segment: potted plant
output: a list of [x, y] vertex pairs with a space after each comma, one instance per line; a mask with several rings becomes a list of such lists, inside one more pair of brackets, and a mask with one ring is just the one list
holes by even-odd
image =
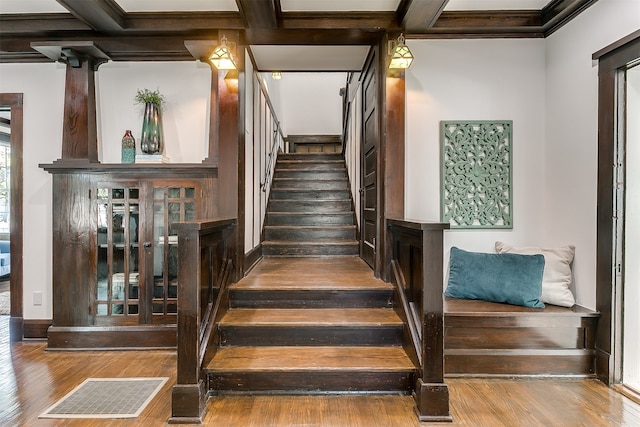
[[135, 98], [136, 103], [145, 105], [140, 145], [142, 152], [146, 154], [155, 154], [162, 153], [163, 145], [162, 120], [161, 111], [166, 101], [164, 96], [160, 93], [159, 88], [153, 91], [146, 89], [138, 89]]

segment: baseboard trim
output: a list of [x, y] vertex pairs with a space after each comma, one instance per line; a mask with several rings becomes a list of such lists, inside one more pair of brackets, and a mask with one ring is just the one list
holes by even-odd
[[257, 246], [245, 254], [245, 275], [249, 273], [254, 266], [261, 260], [263, 256], [262, 245], [258, 244]]
[[23, 329], [25, 339], [47, 339], [47, 332], [48, 328], [52, 325], [52, 319], [25, 319]]
[[176, 325], [158, 325], [148, 326], [138, 325], [136, 326], [104, 326], [70, 327], [51, 326], [48, 330], [48, 350], [127, 350], [158, 349], [175, 350], [177, 343], [176, 334], [177, 330]]

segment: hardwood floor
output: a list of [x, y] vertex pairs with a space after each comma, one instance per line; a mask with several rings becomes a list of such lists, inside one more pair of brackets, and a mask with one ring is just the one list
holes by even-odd
[[[612, 389], [595, 380], [497, 379], [475, 379], [447, 378], [451, 397], [452, 424], [430, 424], [417, 422], [412, 397], [399, 395], [383, 396], [220, 396], [211, 398], [203, 425], [227, 427], [271, 427], [288, 426], [357, 427], [466, 426], [640, 426], [640, 406]], [[171, 387], [175, 381], [175, 353], [163, 351], [47, 352], [45, 341], [27, 341], [10, 345], [8, 341], [8, 316], [0, 316], [0, 426], [164, 426], [170, 415]], [[37, 419], [38, 415], [88, 377], [129, 377], [134, 376], [169, 376], [170, 381], [136, 420], [111, 420]]]
[[[226, 427], [343, 427], [508, 426], [640, 426], [640, 406], [616, 391], [593, 379], [519, 379], [447, 378], [453, 424], [418, 423], [413, 397], [405, 395], [220, 395], [210, 399], [203, 425]], [[171, 389], [176, 379], [176, 354], [170, 351], [46, 351], [46, 341], [27, 341], [9, 344], [9, 316], [0, 316], [0, 426], [166, 426], [171, 410]], [[86, 420], [70, 419], [38, 419], [39, 414], [89, 377], [147, 377], [165, 376], [171, 379], [137, 419]], [[299, 264], [293, 271], [305, 271], [315, 290], [342, 288], [355, 291], [363, 287], [377, 287], [381, 290], [388, 289], [389, 285], [373, 278], [370, 269], [360, 259], [339, 261], [335, 259], [320, 260], [296, 259]], [[310, 290], [284, 269], [291, 268], [291, 260], [276, 258], [259, 264], [251, 275], [233, 286], [240, 291], [254, 290], [275, 284], [284, 292], [306, 292]], [[372, 323], [393, 324], [398, 320], [392, 315], [371, 317], [372, 312], [358, 309], [308, 308], [303, 323], [318, 323], [333, 327], [350, 321], [366, 326]], [[248, 319], [258, 319], [266, 327], [287, 325], [302, 320], [292, 309], [273, 311], [245, 307], [226, 319], [227, 326], [240, 325]], [[344, 353], [333, 357], [305, 356], [304, 352], [316, 355], [317, 348], [302, 348], [291, 355], [303, 361], [313, 360], [316, 365], [346, 363], [349, 359]], [[276, 365], [281, 356], [272, 354], [273, 346], [254, 350], [265, 352], [258, 360], [263, 365]], [[229, 358], [246, 359], [245, 348], [229, 347]], [[361, 351], [360, 358], [370, 358], [371, 354], [365, 349], [338, 348], [351, 353]], [[370, 369], [374, 370], [378, 360], [371, 360]], [[405, 361], [398, 359], [399, 366], [404, 366]], [[349, 273], [349, 281], [344, 280], [345, 273]], [[384, 357], [393, 361], [394, 354]]]

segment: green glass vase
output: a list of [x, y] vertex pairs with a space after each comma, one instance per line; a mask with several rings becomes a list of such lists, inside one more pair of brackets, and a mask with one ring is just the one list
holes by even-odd
[[141, 151], [145, 154], [155, 154], [162, 153], [163, 138], [161, 112], [160, 107], [157, 105], [149, 102], [145, 104], [145, 110], [143, 120], [141, 139], [140, 143]]

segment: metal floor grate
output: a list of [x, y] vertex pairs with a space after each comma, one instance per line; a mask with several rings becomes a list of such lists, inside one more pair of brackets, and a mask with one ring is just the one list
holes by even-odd
[[138, 416], [169, 379], [164, 377], [157, 378], [89, 378], [82, 383], [39, 416], [39, 418], [134, 418]]

